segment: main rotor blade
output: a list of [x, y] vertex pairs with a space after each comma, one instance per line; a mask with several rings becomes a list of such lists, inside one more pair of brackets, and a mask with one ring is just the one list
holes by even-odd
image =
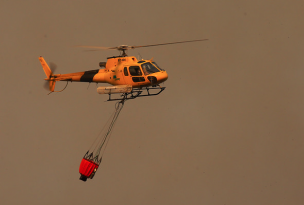
[[182, 41], [176, 42], [165, 43], [157, 44], [146, 45], [140, 46], [132, 46], [132, 48], [137, 48], [146, 47], [159, 46], [164, 45], [175, 44], [186, 43], [190, 42], [205, 41], [210, 39], [199, 39], [197, 40]]
[[[112, 49], [116, 49], [119, 47], [106, 47], [92, 46], [84, 46], [78, 45], [80, 46], [74, 46], [77, 47], [88, 48], [92, 48], [98, 50], [98, 49], [107, 50]], [[89, 50], [92, 51], [96, 51], [94, 50]]]
[[124, 52], [126, 50], [138, 48], [145, 47], [159, 46], [164, 45], [176, 44], [185, 43], [193, 42], [204, 41], [209, 40], [210, 39], [199, 39], [195, 40], [191, 40], [185, 41], [173, 42], [157, 44], [146, 45], [138, 46], [131, 46], [123, 45], [116, 47], [109, 47], [91, 46], [84, 46], [80, 45], [75, 47], [90, 48], [91, 48], [90, 50], [86, 50], [86, 51], [90, 51], [107, 50], [119, 50]]
[[87, 49], [82, 51], [84, 51], [84, 52], [97, 51], [106, 50], [104, 49], [88, 49], [90, 50]]

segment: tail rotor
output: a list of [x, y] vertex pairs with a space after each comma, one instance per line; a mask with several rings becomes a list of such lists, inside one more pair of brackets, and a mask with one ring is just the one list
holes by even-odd
[[53, 74], [54, 71], [56, 70], [57, 66], [55, 63], [50, 63], [50, 68], [47, 64], [43, 57], [39, 57], [39, 61], [40, 61], [47, 78], [45, 79], [46, 81], [43, 87], [48, 90], [52, 92], [54, 92], [56, 80], [55, 82], [55, 76]]

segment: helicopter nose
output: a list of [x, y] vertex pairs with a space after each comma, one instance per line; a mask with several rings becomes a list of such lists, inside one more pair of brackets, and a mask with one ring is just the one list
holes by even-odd
[[158, 72], [151, 75], [147, 77], [151, 84], [154, 85], [161, 83], [167, 80], [168, 79], [168, 75], [166, 71], [162, 71], [164, 72]]
[[168, 79], [168, 75], [166, 71], [162, 72], [157, 76], [157, 80], [159, 84], [160, 83], [166, 81]]

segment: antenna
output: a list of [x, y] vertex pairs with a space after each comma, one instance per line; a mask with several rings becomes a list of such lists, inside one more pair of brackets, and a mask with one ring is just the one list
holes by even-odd
[[138, 58], [142, 60], [143, 59], [140, 53], [138, 51]]

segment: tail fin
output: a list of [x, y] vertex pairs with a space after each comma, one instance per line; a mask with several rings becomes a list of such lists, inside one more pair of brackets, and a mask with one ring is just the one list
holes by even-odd
[[55, 86], [56, 81], [53, 79], [51, 79], [51, 78], [53, 74], [51, 70], [42, 56], [40, 56], [39, 59], [40, 62], [47, 77], [48, 78], [44, 79], [49, 81], [49, 90], [52, 92], [54, 92]]
[[52, 74], [52, 71], [51, 70], [42, 56], [40, 56], [39, 59], [40, 62], [47, 77], [48, 78], [50, 78]]

